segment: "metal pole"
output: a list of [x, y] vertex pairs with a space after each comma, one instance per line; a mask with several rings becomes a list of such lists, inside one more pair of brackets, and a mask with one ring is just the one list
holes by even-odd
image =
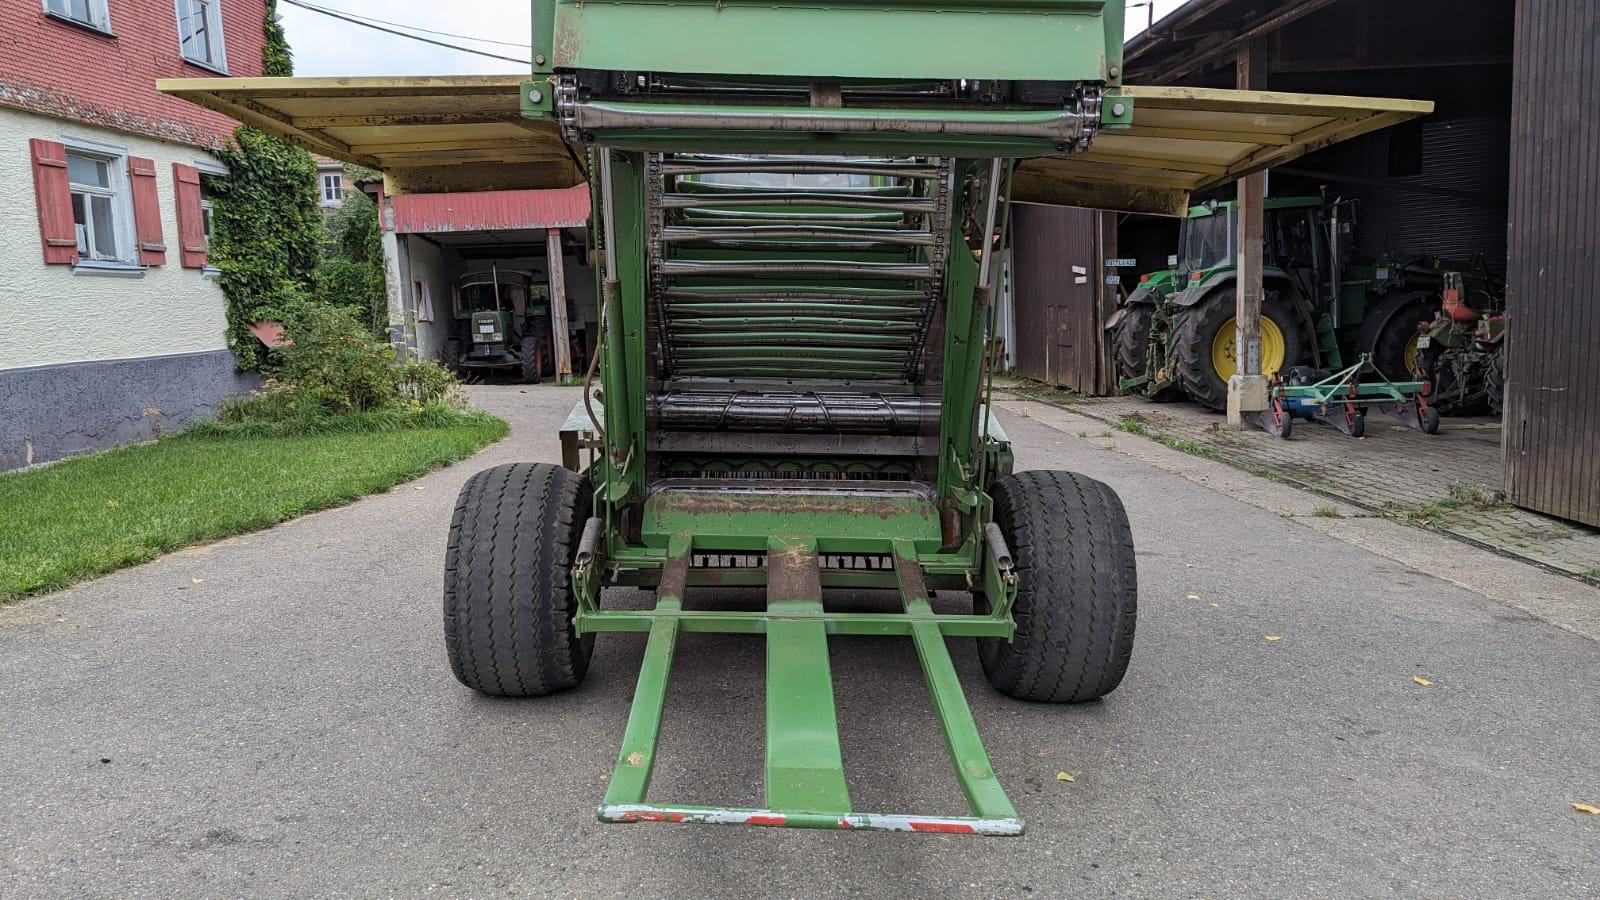
[[991, 262], [994, 249], [994, 235], [997, 211], [1000, 194], [1003, 160], [996, 157], [992, 162], [989, 177], [985, 223], [983, 237], [983, 252], [981, 257], [978, 284], [979, 290], [988, 289], [990, 285]]

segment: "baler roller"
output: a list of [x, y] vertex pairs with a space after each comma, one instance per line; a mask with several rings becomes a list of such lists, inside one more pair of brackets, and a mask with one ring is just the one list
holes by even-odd
[[[931, 246], [936, 243], [934, 235], [927, 231], [816, 226], [754, 226], [742, 225], [726, 227], [694, 227], [672, 226], [662, 229], [660, 240], [664, 243], [681, 243], [705, 241], [736, 242], [755, 250], [762, 247], [789, 246], [765, 243], [771, 241], [829, 241], [868, 246], [881, 244]], [[838, 244], [820, 244], [810, 243], [796, 246], [834, 247]]]
[[914, 280], [935, 278], [938, 273], [932, 265], [913, 263], [884, 263], [819, 260], [756, 260], [719, 261], [701, 260], [665, 260], [660, 265], [660, 272], [669, 275], [700, 276], [753, 275], [784, 276], [798, 274], [818, 274], [876, 278]]
[[653, 397], [652, 408], [664, 430], [703, 430], [911, 434], [932, 432], [938, 425], [940, 409], [937, 400], [872, 393], [696, 392], [673, 391]]
[[904, 212], [926, 213], [936, 211], [936, 202], [931, 198], [842, 195], [826, 191], [812, 191], [758, 192], [746, 191], [713, 196], [693, 193], [665, 193], [661, 199], [661, 208], [670, 210], [700, 208], [713, 204], [717, 207], [822, 206], [833, 208], [890, 210]]
[[819, 162], [795, 160], [702, 159], [681, 158], [663, 163], [661, 170], [666, 175], [696, 175], [726, 173], [749, 174], [851, 174], [913, 179], [936, 179], [939, 174], [937, 167], [928, 165], [882, 161], [863, 162], [842, 160], [830, 160]]

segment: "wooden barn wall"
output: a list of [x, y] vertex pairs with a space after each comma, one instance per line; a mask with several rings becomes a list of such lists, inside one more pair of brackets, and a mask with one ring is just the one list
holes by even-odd
[[1021, 204], [1015, 208], [1012, 225], [1013, 305], [1016, 341], [1014, 358], [1018, 373], [1046, 383], [1087, 394], [1109, 393], [1110, 373], [1104, 362], [1102, 292], [1105, 276], [1100, 239], [1102, 214], [1087, 210]]
[[1590, 0], [1519, 0], [1517, 7], [1508, 280], [1507, 398], [1504, 420], [1505, 486], [1512, 504], [1600, 527], [1600, 350], [1600, 282], [1593, 260], [1600, 238], [1600, 4]]

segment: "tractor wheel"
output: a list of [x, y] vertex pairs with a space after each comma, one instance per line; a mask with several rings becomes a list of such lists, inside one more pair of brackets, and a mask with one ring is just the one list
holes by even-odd
[[[1153, 327], [1154, 309], [1146, 304], [1129, 305], [1123, 318], [1113, 331], [1114, 359], [1118, 379], [1142, 378], [1147, 372], [1151, 335]], [[1173, 384], [1143, 396], [1159, 402], [1181, 399], [1182, 391]]]
[[523, 382], [529, 384], [539, 384], [541, 380], [542, 357], [540, 342], [535, 336], [529, 335], [522, 338], [519, 345], [520, 368]]
[[1505, 395], [1505, 364], [1504, 349], [1502, 345], [1496, 349], [1485, 368], [1485, 386], [1487, 403], [1491, 414], [1498, 417], [1503, 416]]
[[1411, 381], [1419, 363], [1418, 325], [1433, 321], [1442, 303], [1437, 296], [1424, 292], [1400, 294], [1383, 299], [1366, 312], [1356, 340], [1357, 353], [1371, 354], [1375, 367], [1381, 375], [1391, 381]]
[[453, 372], [459, 371], [463, 356], [463, 346], [461, 340], [454, 338], [450, 338], [445, 341], [441, 349], [439, 361], [442, 365]]
[[[1232, 286], [1215, 290], [1181, 316], [1173, 338], [1173, 364], [1179, 381], [1190, 398], [1215, 410], [1226, 409], [1229, 379], [1238, 371], [1235, 356], [1235, 324], [1236, 292]], [[1261, 314], [1261, 374], [1269, 376], [1282, 369], [1312, 362], [1308, 330], [1294, 304], [1279, 292], [1268, 292], [1263, 300]]]
[[1013, 614], [1017, 629], [1013, 639], [985, 638], [977, 640], [981, 663], [992, 685], [1001, 692], [1020, 699], [1050, 702], [1083, 702], [1098, 698], [1117, 688], [1129, 664], [1135, 632], [1137, 601], [1136, 564], [1129, 522], [1119, 497], [1107, 484], [1073, 473], [1029, 470], [1003, 478], [994, 485], [995, 516], [1010, 549], [1019, 580]]
[[486, 695], [516, 697], [542, 696], [577, 686], [586, 674], [593, 647], [593, 634], [577, 637], [572, 624], [577, 605], [568, 573], [590, 508], [591, 488], [588, 479], [561, 467], [547, 464], [506, 464], [481, 471], [468, 480], [459, 496], [450, 527], [444, 577], [443, 618], [445, 641], [450, 666], [459, 682]]

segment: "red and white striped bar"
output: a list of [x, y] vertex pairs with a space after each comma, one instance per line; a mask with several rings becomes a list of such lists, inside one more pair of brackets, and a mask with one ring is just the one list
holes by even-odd
[[601, 805], [598, 815], [600, 821], [610, 823], [655, 822], [848, 830], [967, 834], [989, 836], [1017, 836], [1024, 832], [1024, 823], [1018, 818], [995, 819], [865, 813], [802, 813], [755, 809], [733, 809], [645, 804]]

